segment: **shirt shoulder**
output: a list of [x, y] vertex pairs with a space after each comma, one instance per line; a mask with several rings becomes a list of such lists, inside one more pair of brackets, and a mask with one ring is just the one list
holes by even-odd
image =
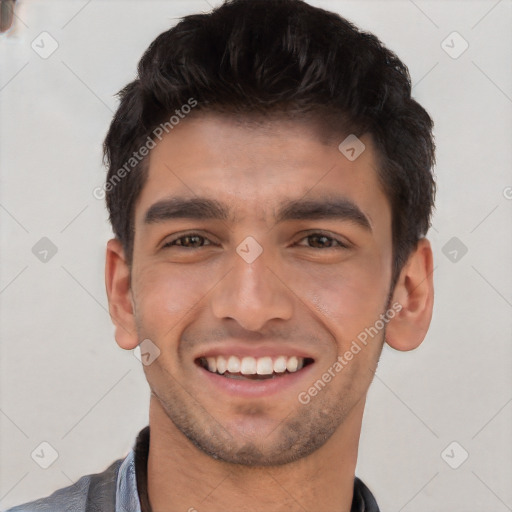
[[114, 512], [115, 510], [117, 480], [119, 469], [124, 459], [118, 459], [111, 464], [105, 471], [98, 473], [82, 476], [77, 482], [70, 486], [58, 490], [49, 496], [19, 505], [9, 509], [4, 512]]

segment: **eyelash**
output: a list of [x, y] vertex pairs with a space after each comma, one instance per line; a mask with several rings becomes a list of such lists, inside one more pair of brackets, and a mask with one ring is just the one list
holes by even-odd
[[[299, 241], [315, 236], [323, 237], [327, 239], [331, 242], [334, 242], [338, 244], [338, 247], [328, 247], [322, 248], [306, 247], [308, 248], [320, 250], [339, 249], [347, 249], [350, 247], [348, 245], [333, 237], [324, 233], [320, 232], [313, 232], [300, 239]], [[172, 247], [175, 242], [184, 238], [196, 236], [208, 241], [208, 238], [196, 232], [191, 232], [182, 235], [164, 244], [162, 248], [168, 248]], [[195, 250], [203, 248], [204, 246], [190, 248], [184, 247], [177, 245], [177, 247], [188, 250]]]

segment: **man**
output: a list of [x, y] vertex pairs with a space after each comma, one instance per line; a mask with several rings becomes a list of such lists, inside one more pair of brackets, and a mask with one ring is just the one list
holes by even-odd
[[104, 144], [109, 169], [105, 191], [115, 238], [107, 242], [106, 288], [118, 346], [129, 351], [140, 345], [143, 366], [151, 391], [149, 426], [140, 432], [133, 450], [102, 473], [84, 476], [74, 485], [11, 511], [251, 511], [372, 512], [380, 510], [371, 492], [354, 473], [366, 394], [375, 373], [384, 341], [397, 350], [413, 350], [423, 341], [431, 320], [433, 300], [432, 251], [426, 239], [434, 197], [432, 120], [413, 98], [407, 68], [371, 34], [364, 33], [339, 16], [296, 0], [231, 0], [208, 14], [189, 16], [153, 41], [138, 66], [138, 78], [120, 91], [121, 102]]

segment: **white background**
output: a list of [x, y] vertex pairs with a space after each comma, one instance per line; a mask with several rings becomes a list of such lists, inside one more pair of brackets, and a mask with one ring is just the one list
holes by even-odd
[[[104, 203], [93, 197], [92, 190], [103, 184], [106, 174], [101, 162], [101, 144], [118, 102], [113, 95], [135, 76], [136, 63], [152, 40], [186, 14], [210, 10], [207, 0], [129, 1], [21, 1], [14, 29], [0, 37], [1, 174], [0, 203], [1, 240], [0, 291], [1, 310], [0, 509], [46, 495], [77, 480], [80, 476], [101, 471], [129, 451], [140, 428], [148, 423], [149, 390], [139, 360], [115, 344], [104, 285], [105, 243], [112, 236]], [[339, 13], [366, 30], [372, 31], [408, 65], [414, 86], [413, 94], [435, 119], [438, 193], [434, 225], [429, 234], [435, 253], [436, 302], [432, 326], [424, 343], [415, 351], [404, 353], [385, 347], [377, 375], [370, 389], [362, 432], [357, 473], [373, 491], [383, 512], [512, 511], [512, 293], [512, 187], [512, 51], [512, 1], [337, 0], [309, 2]], [[46, 471], [32, 461], [31, 452], [46, 440], [60, 455]], [[452, 469], [440, 454], [454, 440], [470, 454], [458, 469]], [[41, 58], [30, 46], [46, 30], [60, 45], [48, 59]], [[455, 60], [440, 45], [455, 30], [469, 43], [469, 48]], [[58, 252], [44, 264], [31, 250], [42, 237], [49, 237]], [[443, 247], [455, 236], [469, 251], [454, 262], [443, 253]], [[447, 39], [457, 51], [461, 39]], [[460, 456], [459, 448], [450, 453], [452, 460]]]

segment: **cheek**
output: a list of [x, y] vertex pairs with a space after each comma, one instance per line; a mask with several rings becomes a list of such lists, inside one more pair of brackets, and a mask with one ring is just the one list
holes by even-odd
[[294, 276], [293, 283], [293, 289], [335, 336], [339, 343], [344, 345], [348, 343], [367, 327], [373, 325], [383, 311], [388, 293], [390, 272], [374, 261], [366, 261], [360, 258], [357, 263], [347, 263], [338, 267], [308, 269], [308, 273], [302, 272], [300, 279], [298, 271]]
[[207, 291], [211, 288], [205, 276], [193, 270], [191, 266], [168, 265], [164, 263], [154, 263], [139, 272], [135, 288], [135, 298], [137, 306], [137, 318], [144, 328], [160, 335], [167, 333], [182, 321], [186, 322], [189, 314], [194, 314], [195, 309], [200, 307], [207, 298]]

